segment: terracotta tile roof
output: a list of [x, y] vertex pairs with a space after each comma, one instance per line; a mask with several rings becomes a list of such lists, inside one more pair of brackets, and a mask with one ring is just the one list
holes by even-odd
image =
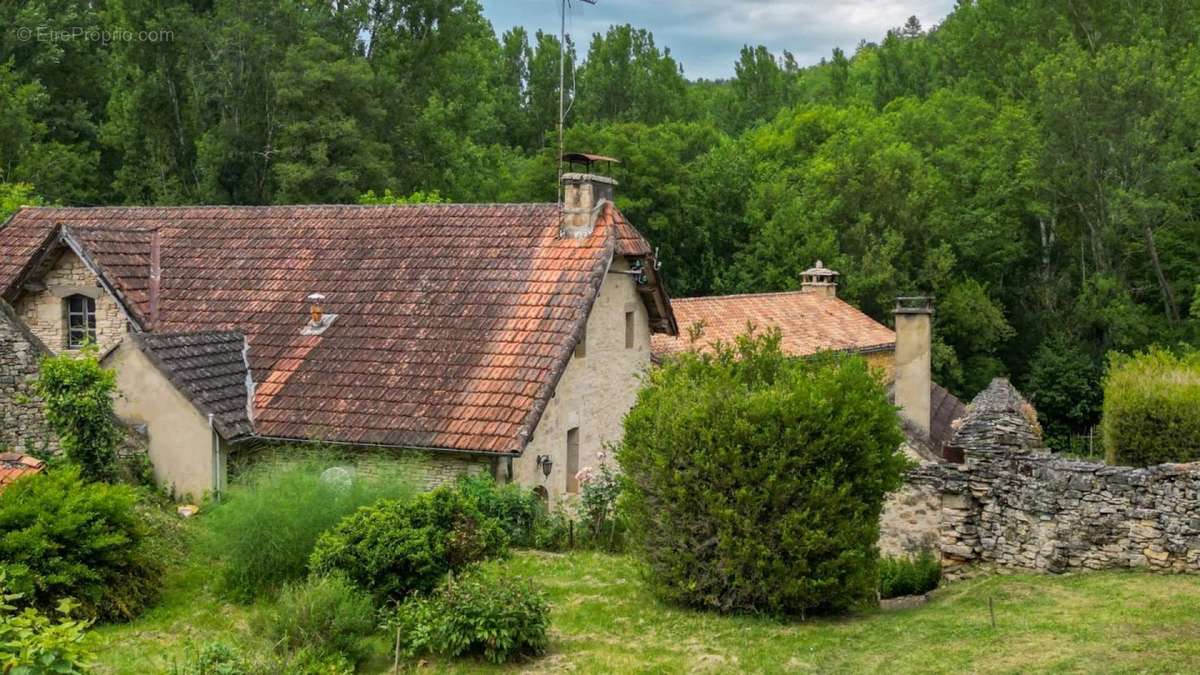
[[0, 491], [13, 482], [24, 476], [40, 473], [44, 467], [43, 462], [30, 456], [17, 453], [6, 452], [8, 453], [0, 453]]
[[[505, 205], [34, 208], [21, 209], [0, 232], [0, 288], [12, 293], [28, 263], [61, 226], [81, 245], [139, 321], [148, 316], [150, 232], [159, 230], [162, 274], [158, 332], [241, 331], [251, 345], [257, 434], [268, 437], [490, 452], [517, 452], [524, 448], [569, 359], [613, 254], [648, 255], [650, 247], [611, 205], [605, 208], [591, 237], [559, 238], [556, 204]], [[321, 336], [300, 335], [307, 315], [307, 294], [324, 293], [326, 310], [340, 316]], [[674, 326], [661, 282], [656, 293], [660, 331]]]
[[144, 333], [135, 336], [135, 343], [184, 396], [190, 400], [203, 415], [213, 414], [213, 424], [222, 437], [231, 440], [252, 435], [254, 431], [248, 409], [248, 396], [251, 389], [246, 358], [247, 344], [243, 335], [235, 331], [208, 331], [184, 333]]
[[[787, 353], [800, 356], [831, 350], [869, 351], [875, 349], [893, 349], [895, 342], [894, 332], [842, 300], [815, 293], [798, 292], [791, 292], [704, 297], [672, 300], [672, 305], [679, 327], [679, 336], [657, 335], [652, 336], [652, 349], [656, 358], [698, 347], [703, 349], [716, 340], [727, 342], [746, 332], [748, 322], [760, 330], [770, 327], [778, 327], [782, 335], [782, 348]], [[697, 322], [702, 325], [701, 337], [695, 345], [690, 340], [690, 330]]]

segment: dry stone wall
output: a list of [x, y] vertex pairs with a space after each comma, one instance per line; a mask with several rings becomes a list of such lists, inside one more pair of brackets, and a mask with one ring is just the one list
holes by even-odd
[[44, 354], [44, 349], [37, 340], [20, 326], [8, 305], [0, 300], [0, 451], [7, 449], [22, 452], [49, 453], [57, 451], [57, 438], [46, 422], [40, 407], [31, 390], [31, 382], [36, 376], [39, 358]]
[[[973, 565], [1058, 573], [1071, 570], [1139, 567], [1162, 571], [1200, 571], [1200, 464], [1169, 464], [1146, 468], [1115, 467], [1089, 462], [1061, 459], [1043, 451], [1033, 409], [1007, 381], [998, 379], [973, 401], [951, 444], [964, 455], [961, 464], [925, 464], [911, 472], [902, 495], [927, 495], [926, 506], [936, 504], [937, 517], [928, 520], [927, 540], [935, 541], [949, 577], [964, 574]], [[882, 528], [886, 541], [890, 533], [886, 513]], [[916, 525], [907, 540], [920, 540]], [[891, 532], [893, 542], [905, 543]]]
[[1043, 453], [997, 450], [968, 453], [965, 466], [947, 466], [926, 472], [928, 484], [942, 492], [939, 545], [946, 565], [951, 568], [967, 563], [984, 563], [1004, 567], [1057, 572], [1083, 568], [1147, 567], [1164, 571], [1200, 571], [1200, 464], [1159, 466], [1138, 469], [1059, 459]]

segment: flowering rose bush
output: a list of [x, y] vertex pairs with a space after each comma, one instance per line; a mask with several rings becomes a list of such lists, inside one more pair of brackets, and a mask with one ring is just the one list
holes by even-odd
[[608, 452], [600, 452], [598, 468], [585, 467], [578, 472], [576, 476], [580, 486], [580, 497], [576, 507], [576, 514], [584, 528], [585, 535], [592, 544], [611, 549], [615, 543], [618, 526], [617, 503], [621, 490], [620, 482], [616, 473], [607, 462]]

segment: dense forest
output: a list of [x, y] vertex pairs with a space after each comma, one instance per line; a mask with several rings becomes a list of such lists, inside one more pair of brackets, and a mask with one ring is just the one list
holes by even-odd
[[[797, 288], [800, 272], [819, 258], [842, 273], [841, 295], [883, 321], [896, 294], [927, 292], [937, 297], [936, 380], [968, 397], [998, 374], [1008, 374], [1034, 398], [1054, 439], [1085, 433], [1096, 421], [1106, 352], [1196, 342], [1200, 318], [1200, 4], [1185, 0], [962, 0], [944, 22], [928, 31], [915, 20], [810, 67], [756, 45], [742, 48], [731, 80], [694, 82], [649, 31], [617, 24], [582, 45], [568, 44], [568, 148], [620, 157], [618, 203], [661, 250], [674, 296]], [[553, 201], [560, 43], [557, 36], [518, 28], [497, 35], [474, 0], [114, 0], [103, 2], [32, 0], [0, 6], [0, 209], [37, 201], [66, 205], [353, 202], [397, 195], [471, 201]]]

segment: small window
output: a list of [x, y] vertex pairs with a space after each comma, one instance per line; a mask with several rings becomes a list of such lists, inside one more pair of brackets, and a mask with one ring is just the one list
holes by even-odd
[[67, 349], [81, 349], [85, 344], [96, 341], [96, 332], [95, 299], [81, 295], [72, 295], [65, 299], [67, 338]]
[[570, 493], [579, 493], [579, 485], [578, 474], [580, 469], [579, 464], [579, 428], [576, 427], [569, 430], [567, 434], [567, 491]]
[[625, 348], [630, 349], [634, 348], [636, 335], [635, 312], [627, 311], [625, 314]]
[[582, 358], [586, 356], [587, 346], [587, 340], [586, 327], [581, 335], [574, 352], [574, 356], [577, 358]]

